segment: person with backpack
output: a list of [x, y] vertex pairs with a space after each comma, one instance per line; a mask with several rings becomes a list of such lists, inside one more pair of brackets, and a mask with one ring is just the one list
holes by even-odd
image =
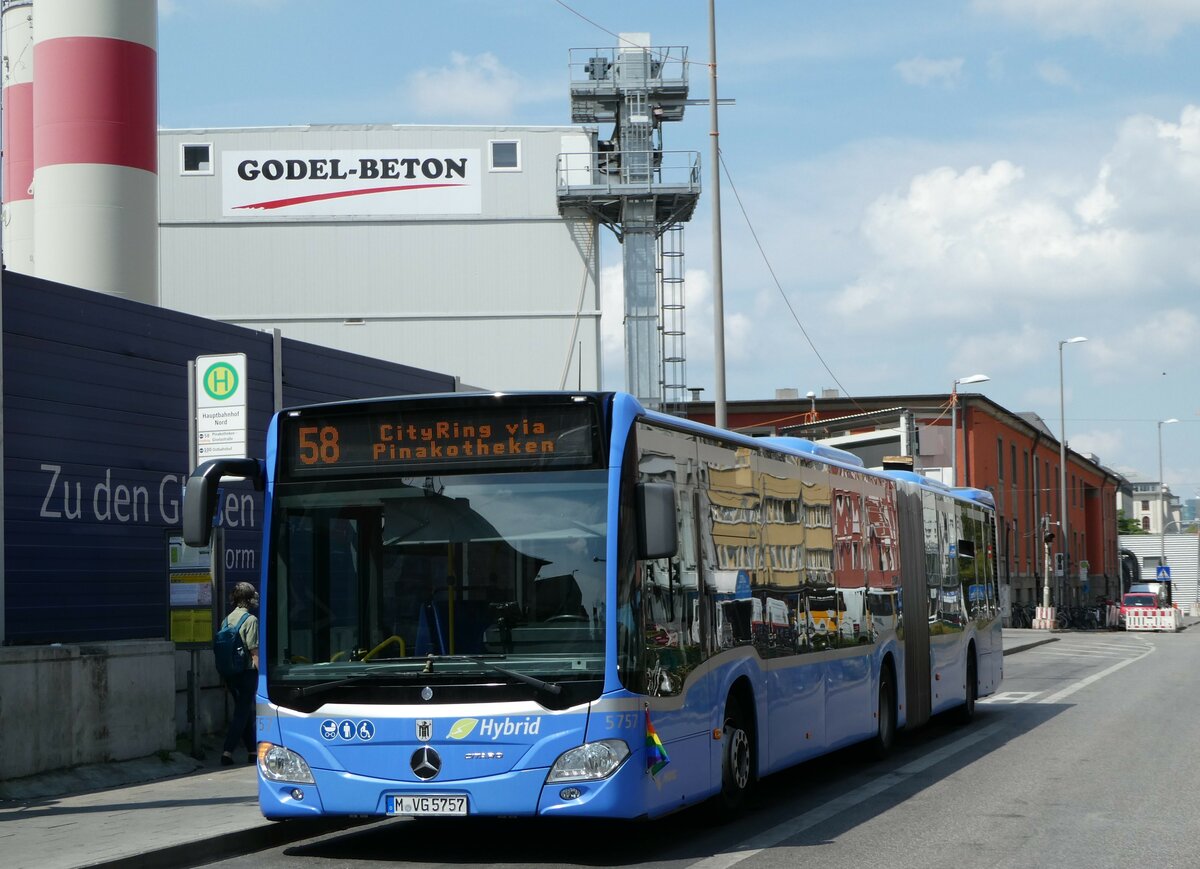
[[214, 652], [218, 670], [234, 700], [234, 710], [224, 742], [221, 764], [225, 766], [234, 764], [233, 751], [240, 738], [248, 752], [247, 763], [255, 763], [257, 759], [253, 709], [258, 676], [259, 657], [258, 653], [259, 623], [254, 611], [259, 605], [258, 591], [249, 582], [238, 582], [230, 596], [234, 607], [223, 621], [214, 644]]

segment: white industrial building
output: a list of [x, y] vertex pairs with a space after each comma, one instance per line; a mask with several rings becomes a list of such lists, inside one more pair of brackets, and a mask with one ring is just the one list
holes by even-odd
[[1119, 535], [1121, 549], [1130, 551], [1137, 560], [1143, 582], [1153, 582], [1161, 579], [1160, 570], [1164, 564], [1169, 570], [1169, 579], [1173, 588], [1173, 602], [1183, 608], [1195, 607], [1200, 611], [1200, 536], [1193, 534], [1169, 533], [1161, 534]]
[[158, 133], [160, 294], [161, 306], [260, 330], [278, 329], [286, 337], [452, 374], [466, 386], [497, 389], [600, 388], [599, 222], [586, 212], [559, 209], [560, 164], [589, 175], [588, 158], [596, 149], [596, 131], [588, 127], [316, 125], [299, 127], [163, 130]]

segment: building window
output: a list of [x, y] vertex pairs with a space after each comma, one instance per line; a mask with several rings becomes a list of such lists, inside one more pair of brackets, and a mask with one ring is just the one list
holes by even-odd
[[1142, 530], [1145, 531], [1150, 531], [1150, 520], [1148, 516], [1143, 516], [1141, 520]]
[[1141, 500], [1141, 507], [1142, 511], [1149, 511], [1149, 500]]
[[180, 175], [214, 175], [214, 168], [212, 158], [212, 143], [183, 143], [180, 147]]
[[[1033, 505], [1034, 503], [1030, 477], [1029, 452], [1022, 450], [1022, 479], [1025, 495], [1026, 508], [1025, 513], [1026, 527], [1036, 527], [1036, 516]], [[1025, 565], [1027, 573], [1030, 568], [1031, 553], [1035, 544], [1031, 541], [1025, 541]]]
[[490, 162], [489, 171], [496, 172], [521, 172], [520, 155], [520, 142], [516, 140], [489, 140], [489, 146]]

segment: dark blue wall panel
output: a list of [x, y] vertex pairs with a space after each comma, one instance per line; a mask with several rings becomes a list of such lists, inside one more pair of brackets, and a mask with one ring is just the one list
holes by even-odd
[[[273, 402], [272, 340], [270, 335], [7, 272], [3, 273], [4, 555], [6, 642], [20, 644], [166, 637], [168, 607], [166, 533], [177, 527], [182, 486], [188, 471], [187, 362], [199, 355], [245, 352], [247, 359], [250, 454], [262, 455]], [[453, 377], [284, 339], [281, 358], [285, 405], [384, 395], [453, 391]], [[226, 532], [227, 547], [234, 552], [225, 583], [257, 579], [262, 513], [261, 497], [255, 494], [255, 511]], [[231, 484], [229, 492], [253, 492], [248, 484]]]

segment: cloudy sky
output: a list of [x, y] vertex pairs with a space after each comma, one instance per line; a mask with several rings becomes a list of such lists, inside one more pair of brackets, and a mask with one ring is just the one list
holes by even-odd
[[[717, 0], [719, 95], [736, 103], [721, 110], [725, 333], [728, 400], [771, 397], [781, 387], [858, 396], [949, 391], [955, 379], [985, 372], [992, 380], [971, 386], [1012, 411], [1035, 411], [1059, 434], [1059, 341], [1082, 334], [1090, 340], [1064, 348], [1067, 440], [1133, 478], [1158, 479], [1158, 420], [1180, 419], [1162, 428], [1164, 478], [1184, 498], [1200, 493], [1200, 104], [1200, 4], [1191, 0], [928, 0], [919, 4], [887, 2], [819, 3], [796, 0]], [[405, 0], [160, 0], [160, 123], [166, 127], [339, 123], [569, 123], [568, 50], [615, 46], [617, 32], [649, 32], [655, 45], [689, 47], [692, 98], [708, 98], [708, 25], [706, 0], [440, 0], [434, 3]], [[713, 398], [711, 214], [706, 196], [686, 232], [688, 382]], [[605, 386], [622, 386], [620, 248], [604, 235]], [[708, 107], [698, 106], [663, 132], [666, 149], [699, 151], [710, 187]]]

